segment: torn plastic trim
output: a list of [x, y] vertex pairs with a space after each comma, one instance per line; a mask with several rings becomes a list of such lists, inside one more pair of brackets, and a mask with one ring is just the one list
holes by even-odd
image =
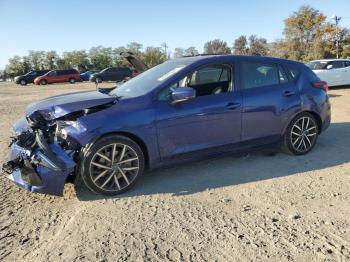
[[53, 170], [57, 170], [61, 171], [66, 169], [64, 162], [60, 159], [54, 154], [43, 136], [42, 132], [43, 131], [39, 130], [36, 133], [36, 141], [39, 147], [39, 148], [43, 150], [44, 154], [40, 154], [40, 156], [38, 156], [41, 161], [45, 163], [45, 166], [50, 167], [52, 167]]
[[16, 185], [28, 191], [33, 192], [50, 194], [55, 195], [62, 195], [64, 186], [69, 175], [73, 173], [76, 163], [67, 153], [63, 148], [56, 144], [49, 144], [50, 149], [65, 165], [65, 169], [61, 171], [51, 169], [43, 165], [43, 163], [39, 163], [32, 159], [38, 159], [38, 157], [42, 152], [40, 148], [37, 148], [31, 151], [25, 149], [20, 147], [16, 144], [12, 144], [10, 151], [10, 161], [14, 162], [19, 159], [23, 158], [23, 161], [28, 160], [26, 164], [22, 161], [22, 165], [13, 167], [12, 172], [8, 176]]

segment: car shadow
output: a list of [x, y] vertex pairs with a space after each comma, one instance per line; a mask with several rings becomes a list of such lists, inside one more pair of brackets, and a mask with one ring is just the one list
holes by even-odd
[[[292, 156], [282, 153], [272, 156], [267, 156], [262, 153], [254, 153], [240, 157], [232, 154], [227, 156], [194, 163], [178, 165], [174, 167], [150, 171], [140, 178], [140, 179], [133, 189], [123, 194], [113, 197], [114, 198], [121, 198], [165, 193], [177, 196], [197, 193], [205, 190], [237, 185], [252, 182], [283, 177], [340, 165], [350, 161], [350, 123], [333, 123], [320, 137], [313, 151], [306, 155], [302, 156]], [[94, 194], [80, 186], [76, 193], [79, 200], [84, 201], [90, 201], [102, 199], [106, 199], [106, 197]]]

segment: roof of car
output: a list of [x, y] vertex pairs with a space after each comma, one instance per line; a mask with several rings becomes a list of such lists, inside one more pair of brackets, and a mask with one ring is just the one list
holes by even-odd
[[223, 57], [227, 58], [231, 57], [232, 58], [242, 58], [247, 59], [268, 60], [272, 62], [280, 62], [285, 63], [285, 62], [289, 63], [293, 63], [302, 64], [302, 63], [292, 60], [285, 59], [272, 57], [262, 56], [258, 56], [238, 55], [233, 55], [225, 54], [221, 55], [201, 55], [184, 57], [173, 59], [170, 61], [178, 62], [185, 61], [191, 63], [204, 60], [216, 60], [219, 58], [223, 58]]
[[316, 60], [309, 61], [312, 62], [323, 62], [338, 61], [350, 61], [350, 59], [320, 59]]

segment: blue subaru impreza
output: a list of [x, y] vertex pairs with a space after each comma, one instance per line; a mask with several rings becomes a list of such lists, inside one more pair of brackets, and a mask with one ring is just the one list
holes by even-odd
[[328, 85], [322, 81], [304, 64], [287, 60], [263, 57], [223, 55], [210, 55], [183, 58], [169, 61], [150, 69], [110, 91], [87, 91], [56, 96], [45, 99], [28, 107], [25, 116], [14, 125], [14, 137], [10, 146], [10, 160], [2, 166], [17, 186], [33, 192], [61, 195], [66, 182], [79, 177], [92, 192], [107, 195], [114, 195], [130, 189], [145, 170], [166, 165], [218, 155], [233, 151], [274, 148], [279, 147], [294, 155], [307, 154], [315, 145], [318, 137], [330, 124], [330, 105], [327, 93]]

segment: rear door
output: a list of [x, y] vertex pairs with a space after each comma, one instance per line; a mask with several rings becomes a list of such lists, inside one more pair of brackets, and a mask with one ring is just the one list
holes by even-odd
[[284, 68], [278, 64], [251, 60], [247, 61], [240, 61], [240, 75], [241, 79], [240, 84], [243, 99], [242, 122], [242, 142], [255, 145], [266, 144], [277, 142], [280, 138], [286, 122], [294, 112], [296, 106], [300, 106], [299, 91], [294, 81], [290, 81]]
[[341, 73], [341, 85], [349, 85], [350, 83], [350, 61], [343, 61], [343, 67], [344, 68], [340, 69]]
[[332, 85], [343, 85], [345, 81], [344, 80], [344, 75], [343, 77], [344, 71], [344, 65], [343, 61], [340, 61], [336, 60], [338, 61], [333, 61], [328, 63], [327, 66], [330, 65], [332, 65], [332, 69], [327, 70], [328, 75], [331, 80]]
[[59, 74], [58, 72], [62, 71], [60, 70], [54, 70], [50, 72], [47, 76], [48, 76], [47, 79], [49, 83], [54, 83], [59, 82]]
[[104, 73], [103, 80], [106, 81], [111, 81], [115, 79], [115, 75], [114, 68], [108, 68]]

